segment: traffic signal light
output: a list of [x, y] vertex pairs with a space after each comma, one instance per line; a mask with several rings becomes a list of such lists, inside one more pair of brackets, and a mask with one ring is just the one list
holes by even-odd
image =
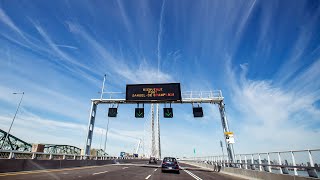
[[172, 118], [173, 116], [173, 109], [171, 108], [163, 108], [164, 118]]
[[135, 117], [138, 118], [144, 118], [144, 108], [135, 108]]
[[109, 108], [108, 111], [108, 117], [117, 117], [117, 108]]
[[193, 107], [193, 113], [194, 117], [203, 117], [203, 111], [202, 107]]

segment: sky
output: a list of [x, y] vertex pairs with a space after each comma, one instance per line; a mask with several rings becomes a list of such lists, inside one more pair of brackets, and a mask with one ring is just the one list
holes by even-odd
[[[234, 153], [248, 153], [320, 148], [320, 2], [316, 0], [275, 1], [243, 0], [235, 1], [201, 0], [169, 1], [125, 0], [109, 1], [61, 0], [53, 1], [1, 0], [0, 8], [0, 129], [7, 131], [11, 122], [21, 96], [12, 92], [25, 92], [22, 103], [10, 133], [24, 140], [31, 143], [65, 144], [84, 147], [91, 102], [92, 98], [99, 98], [104, 74], [106, 74], [105, 92], [125, 92], [126, 84], [147, 83], [181, 83], [182, 92], [189, 91], [199, 91], [222, 90], [230, 129], [235, 135]], [[204, 110], [204, 118], [193, 118], [191, 104], [173, 105], [174, 118], [168, 119], [160, 118], [162, 156], [192, 157], [196, 148], [196, 156], [221, 155], [220, 142], [224, 138], [219, 112], [216, 105], [201, 104]], [[121, 151], [134, 152], [139, 140], [144, 139], [144, 145], [139, 153], [147, 153], [150, 149], [150, 105], [145, 105], [145, 118], [137, 120], [134, 116], [135, 105], [119, 105], [118, 118], [110, 118], [109, 130], [106, 151], [111, 155], [118, 155]], [[92, 148], [103, 148], [105, 130], [107, 126], [107, 105], [98, 105]], [[159, 105], [161, 116], [164, 105]]]

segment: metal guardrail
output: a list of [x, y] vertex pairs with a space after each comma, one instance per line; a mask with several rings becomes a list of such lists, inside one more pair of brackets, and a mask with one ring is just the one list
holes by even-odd
[[238, 154], [234, 156], [235, 162], [230, 162], [227, 156], [216, 156], [196, 157], [183, 159], [193, 162], [203, 164], [209, 164], [213, 165], [218, 164], [224, 167], [229, 167], [247, 169], [262, 171], [273, 173], [282, 174], [287, 174], [297, 176], [301, 176], [319, 178], [320, 174], [320, 149], [314, 149], [310, 150], [302, 150], [288, 151], [270, 152], [262, 153], [242, 154]]
[[29, 159], [48, 160], [106, 160], [125, 159], [142, 159], [144, 158], [130, 157], [124, 157], [106, 156], [89, 156], [83, 155], [63, 154], [44, 153], [38, 152], [31, 152], [11, 151], [4, 151], [0, 150], [0, 159]]

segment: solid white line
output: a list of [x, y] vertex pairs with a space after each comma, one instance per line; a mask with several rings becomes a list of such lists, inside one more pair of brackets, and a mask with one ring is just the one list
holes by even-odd
[[148, 175], [145, 179], [149, 179], [151, 176], [152, 175]]
[[202, 179], [194, 174], [187, 170], [183, 170], [186, 172], [191, 176], [197, 180], [202, 180]]
[[93, 173], [92, 175], [102, 174], [103, 173], [107, 173], [109, 171], [105, 171], [101, 172]]

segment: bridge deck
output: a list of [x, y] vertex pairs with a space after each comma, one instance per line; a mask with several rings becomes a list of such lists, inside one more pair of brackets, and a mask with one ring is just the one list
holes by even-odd
[[146, 162], [141, 162], [138, 164], [125, 164], [97, 166], [92, 166], [73, 168], [62, 169], [46, 170], [22, 172], [8, 173], [0, 173], [0, 179], [8, 180], [15, 179], [43, 179], [47, 180], [52, 179], [103, 179], [128, 179], [132, 180], [137, 179], [162, 180], [171, 179], [189, 180], [198, 179], [196, 180], [204, 179], [208, 180], [213, 179], [229, 179], [233, 180], [240, 179], [235, 177], [215, 172], [208, 171], [201, 169], [186, 164], [180, 163], [181, 167], [192, 167], [191, 170], [180, 170], [181, 174], [171, 173], [162, 173], [160, 168], [155, 166], [146, 166]]

